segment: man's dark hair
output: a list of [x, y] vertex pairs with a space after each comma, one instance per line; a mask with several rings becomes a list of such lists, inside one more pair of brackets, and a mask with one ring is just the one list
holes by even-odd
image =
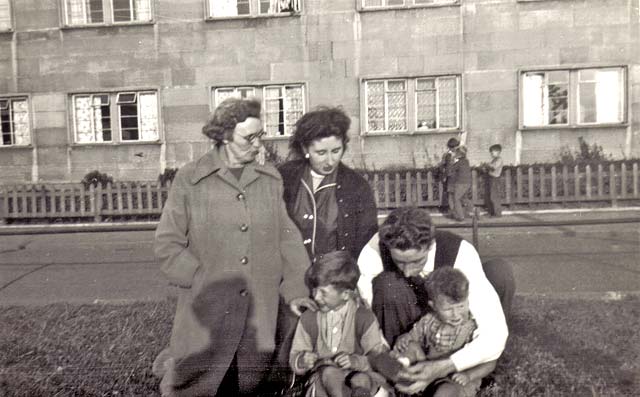
[[389, 249], [397, 249], [401, 250], [416, 249], [422, 249], [429, 246], [435, 237], [435, 232], [431, 217], [427, 211], [414, 207], [403, 207], [392, 211], [381, 226], [379, 232], [380, 243]]
[[430, 273], [425, 282], [425, 287], [429, 300], [433, 301], [439, 296], [444, 295], [456, 303], [459, 303], [468, 298], [469, 286], [468, 280], [462, 272], [452, 267], [441, 267]]
[[502, 146], [499, 144], [494, 144], [490, 146], [489, 150], [490, 152], [495, 150], [496, 151], [501, 152], [502, 150]]
[[355, 290], [360, 276], [360, 272], [356, 262], [347, 251], [333, 251], [322, 256], [307, 269], [305, 276], [305, 283], [310, 290], [322, 286], [331, 285], [340, 290]]
[[345, 150], [349, 139], [347, 133], [350, 127], [351, 121], [348, 115], [340, 107], [327, 107], [321, 106], [303, 115], [295, 124], [295, 130], [290, 139], [290, 149], [292, 153], [299, 158], [304, 157], [304, 150], [315, 140], [334, 136], [341, 140]]

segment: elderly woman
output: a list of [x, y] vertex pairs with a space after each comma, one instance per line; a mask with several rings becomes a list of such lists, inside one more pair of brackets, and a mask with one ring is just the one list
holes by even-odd
[[284, 184], [284, 197], [289, 215], [301, 231], [309, 257], [313, 260], [326, 253], [337, 250], [347, 250], [355, 259], [377, 230], [377, 212], [372, 190], [364, 178], [341, 162], [347, 146], [348, 140], [347, 132], [350, 126], [350, 119], [340, 108], [328, 108], [322, 107], [303, 115], [296, 123], [295, 132], [290, 141], [291, 154], [296, 159], [286, 163], [279, 168]]
[[260, 103], [253, 100], [229, 99], [218, 105], [202, 132], [215, 142], [215, 147], [202, 157], [182, 167], [175, 177], [156, 232], [155, 252], [170, 283], [179, 287], [177, 307], [169, 347], [160, 354], [154, 364], [154, 372], [163, 377], [160, 387], [164, 396], [245, 396], [253, 396], [260, 392], [273, 355], [279, 295], [294, 309], [309, 300], [303, 276], [310, 263], [299, 232], [289, 217], [282, 199], [282, 184], [280, 175], [275, 168], [254, 163], [264, 133], [260, 117]]

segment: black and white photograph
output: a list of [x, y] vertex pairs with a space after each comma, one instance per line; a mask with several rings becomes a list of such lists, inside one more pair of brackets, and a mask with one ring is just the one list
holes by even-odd
[[132, 396], [157, 397], [639, 397], [640, 391], [640, 0], [0, 0], [0, 397]]

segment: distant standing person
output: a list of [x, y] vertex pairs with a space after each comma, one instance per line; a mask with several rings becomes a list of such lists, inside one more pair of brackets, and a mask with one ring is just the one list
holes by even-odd
[[503, 161], [501, 157], [501, 152], [502, 148], [500, 144], [494, 144], [489, 149], [492, 159], [490, 163], [486, 167], [488, 177], [487, 178], [487, 209], [490, 216], [501, 217], [501, 209], [502, 187], [500, 178], [502, 174], [503, 165]]
[[377, 231], [377, 211], [372, 190], [366, 180], [356, 172], [342, 163], [349, 139], [347, 134], [351, 121], [348, 115], [340, 108], [321, 107], [304, 115], [296, 122], [295, 130], [290, 142], [291, 155], [296, 159], [283, 164], [279, 169], [284, 183], [284, 199], [289, 215], [301, 231], [304, 243], [310, 258], [314, 261], [325, 253], [340, 250], [349, 252], [352, 257], [357, 258], [362, 249]]
[[467, 208], [468, 200], [467, 196], [471, 187], [471, 170], [469, 162], [466, 156], [467, 151], [465, 146], [461, 146], [455, 149], [453, 156], [453, 160], [447, 171], [447, 190], [450, 214], [456, 221], [463, 221], [467, 215]]
[[448, 170], [453, 160], [453, 156], [455, 152], [456, 148], [460, 146], [460, 141], [456, 138], [450, 138], [447, 142], [447, 151], [443, 154], [442, 159], [439, 165], [438, 171], [438, 175], [440, 180], [443, 185], [442, 195], [441, 200], [441, 209], [443, 213], [447, 213], [450, 210], [448, 198], [448, 182], [447, 178]]

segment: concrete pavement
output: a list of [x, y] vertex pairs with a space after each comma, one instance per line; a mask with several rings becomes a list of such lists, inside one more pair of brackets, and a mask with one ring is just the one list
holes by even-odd
[[[616, 296], [620, 293], [638, 293], [640, 289], [640, 223], [571, 226], [515, 227], [509, 225], [527, 223], [531, 225], [552, 221], [599, 221], [640, 219], [640, 209], [621, 209], [614, 211], [605, 211], [509, 213], [500, 219], [481, 217], [479, 222], [478, 245], [482, 257], [504, 257], [513, 263], [519, 294], [532, 294], [599, 296]], [[55, 302], [87, 303], [96, 302], [126, 302], [134, 300], [161, 300], [176, 293], [174, 289], [168, 287], [152, 254], [153, 234], [152, 230], [85, 233], [35, 234], [15, 234], [19, 228], [14, 228], [14, 234], [0, 236], [0, 305], [45, 304]], [[434, 215], [434, 221], [441, 227], [451, 227], [453, 231], [471, 240], [470, 222], [462, 224]]]

